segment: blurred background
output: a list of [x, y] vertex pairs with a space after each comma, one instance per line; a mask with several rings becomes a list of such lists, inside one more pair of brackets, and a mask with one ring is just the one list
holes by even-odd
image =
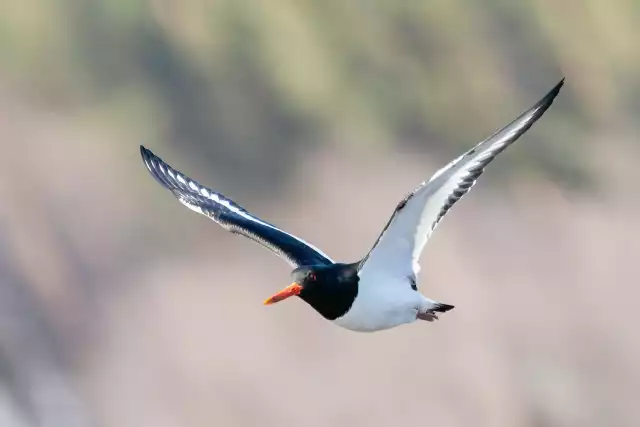
[[[270, 0], [0, 0], [0, 427], [356, 426], [640, 426], [640, 366], [638, 258], [640, 225], [638, 117], [640, 110], [640, 2], [633, 0], [420, 1]], [[228, 196], [257, 215], [317, 245], [338, 260], [355, 261], [369, 250], [399, 200], [422, 180], [534, 104], [564, 75], [567, 82], [552, 108], [514, 146], [492, 163], [474, 188], [442, 221], [423, 253], [420, 287], [427, 296], [457, 306], [434, 324], [419, 322], [376, 334], [358, 334], [331, 325], [298, 299], [266, 308], [261, 301], [289, 282], [289, 266], [270, 252], [184, 208], [149, 176], [138, 154], [142, 143], [176, 168]]]

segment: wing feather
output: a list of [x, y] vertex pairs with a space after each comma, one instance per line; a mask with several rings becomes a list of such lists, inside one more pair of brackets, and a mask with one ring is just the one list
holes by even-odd
[[326, 265], [334, 263], [327, 255], [303, 240], [284, 231], [252, 214], [222, 194], [200, 184], [167, 164], [160, 158], [144, 147], [140, 146], [141, 156], [147, 168], [151, 174], [162, 186], [171, 191], [178, 200], [189, 209], [208, 217], [232, 233], [242, 235], [258, 243], [274, 252], [294, 267], [305, 265]]
[[410, 277], [414, 280], [420, 269], [419, 258], [426, 243], [438, 224], [446, 214], [475, 184], [487, 165], [499, 154], [526, 132], [544, 113], [551, 105], [564, 83], [563, 78], [546, 96], [516, 119], [439, 170], [427, 181], [423, 182], [400, 202], [372, 248], [360, 263], [360, 270], [372, 269], [390, 272], [395, 276]]

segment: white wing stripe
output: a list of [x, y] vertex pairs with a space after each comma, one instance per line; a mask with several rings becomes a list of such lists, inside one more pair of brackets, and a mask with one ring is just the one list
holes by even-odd
[[[299, 238], [257, 218], [229, 199], [203, 186], [174, 169], [142, 146], [141, 153], [150, 172], [161, 184], [173, 192], [181, 204], [194, 211], [210, 218], [229, 231], [247, 236], [263, 244], [282, 256], [293, 265], [297, 266], [299, 262], [307, 262], [330, 263], [334, 262], [327, 255], [316, 247]], [[256, 225], [252, 227], [236, 218], [234, 221], [233, 214]], [[264, 227], [262, 231], [253, 227], [256, 226]], [[267, 232], [264, 228], [275, 231], [275, 233]], [[292, 240], [284, 239], [282, 239], [285, 235]], [[270, 233], [270, 238], [265, 236]], [[260, 235], [263, 231], [266, 235]], [[270, 242], [269, 238], [275, 240]]]
[[473, 187], [486, 166], [501, 152], [515, 141], [523, 134], [540, 118], [553, 102], [563, 84], [564, 78], [543, 98], [526, 112], [488, 138], [478, 143], [474, 147], [439, 170], [427, 181], [422, 183], [408, 196], [399, 203], [391, 218], [371, 250], [360, 263], [360, 270], [365, 274], [391, 274], [393, 278], [404, 278], [417, 275], [420, 268], [418, 262], [422, 249], [438, 224], [451, 207]]
[[[332, 262], [331, 258], [320, 250], [302, 239], [272, 225], [260, 220], [241, 209], [227, 199], [224, 198], [218, 194], [213, 192], [206, 194], [207, 190], [200, 186], [200, 193], [205, 197], [224, 206], [233, 212], [251, 221], [278, 231], [288, 235], [313, 249]], [[198, 205], [193, 205], [183, 199], [180, 199], [181, 202], [191, 209], [197, 211], [195, 212], [203, 213], [201, 209], [197, 210], [194, 208]], [[197, 187], [192, 189], [198, 191]], [[195, 182], [190, 181], [190, 185]]]

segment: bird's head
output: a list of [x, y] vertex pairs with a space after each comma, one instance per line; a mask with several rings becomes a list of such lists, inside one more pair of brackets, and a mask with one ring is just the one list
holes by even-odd
[[283, 300], [293, 296], [299, 296], [304, 299], [305, 294], [310, 292], [322, 282], [322, 278], [324, 275], [320, 268], [316, 268], [312, 266], [302, 266], [293, 270], [291, 274], [292, 280], [291, 284], [264, 301], [264, 305], [269, 305]]
[[344, 315], [353, 303], [358, 291], [358, 283], [357, 264], [341, 264], [337, 263], [329, 265], [304, 266], [296, 268], [291, 274], [292, 280], [291, 284], [263, 302], [267, 305], [281, 301], [292, 296], [297, 296], [310, 305], [323, 316], [328, 319], [332, 320]]

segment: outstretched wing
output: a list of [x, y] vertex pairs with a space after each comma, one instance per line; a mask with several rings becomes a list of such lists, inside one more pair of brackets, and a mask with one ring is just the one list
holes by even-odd
[[249, 238], [271, 250], [284, 259], [295, 268], [302, 265], [326, 265], [334, 263], [329, 257], [316, 248], [296, 237], [262, 220], [224, 196], [202, 185], [169, 166], [145, 147], [140, 146], [141, 155], [148, 170], [159, 183], [174, 194], [183, 205], [196, 212], [207, 216], [232, 233], [239, 234]]
[[369, 253], [360, 263], [360, 269], [363, 274], [366, 270], [385, 271], [396, 277], [409, 277], [414, 280], [420, 269], [418, 261], [424, 246], [439, 222], [454, 204], [464, 196], [475, 183], [486, 167], [495, 157], [527, 131], [544, 113], [550, 106], [564, 83], [563, 78], [545, 97], [515, 120], [456, 159], [435, 173], [429, 180], [422, 183], [398, 204], [392, 216]]

